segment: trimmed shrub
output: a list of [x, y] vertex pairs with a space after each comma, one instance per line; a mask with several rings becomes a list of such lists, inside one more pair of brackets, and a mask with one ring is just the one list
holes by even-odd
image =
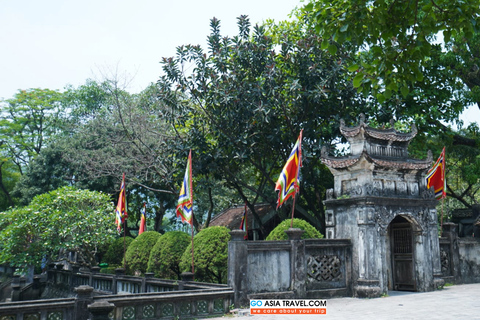
[[[293, 221], [293, 228], [297, 228], [301, 229], [305, 231], [301, 238], [304, 239], [319, 238], [323, 238], [323, 235], [310, 224], [305, 221], [300, 219], [294, 218]], [[289, 230], [292, 220], [288, 219], [281, 222], [277, 227], [272, 230], [265, 240], [288, 240], [288, 236], [284, 231]]]
[[[109, 267], [114, 267], [112, 268], [123, 266], [124, 248], [124, 237], [119, 237], [113, 241], [109, 244], [107, 249], [100, 262], [103, 263], [108, 263]], [[126, 250], [134, 239], [131, 237], [125, 237], [125, 244]]]
[[181, 279], [180, 275], [181, 271], [179, 266], [182, 255], [187, 247], [191, 242], [191, 236], [185, 232], [179, 231], [170, 231], [172, 232], [167, 232], [161, 236], [151, 251], [148, 263], [147, 271], [155, 273], [155, 277], [166, 279]]
[[[230, 239], [229, 229], [225, 227], [215, 226], [201, 230], [194, 238], [194, 262], [195, 280], [197, 281], [215, 283], [226, 283], [227, 279], [227, 274], [228, 242]], [[189, 272], [191, 269], [191, 242], [183, 253], [180, 264], [180, 270]]]
[[161, 234], [155, 231], [146, 231], [140, 235], [135, 238], [129, 246], [126, 252], [126, 261], [127, 267], [126, 273], [133, 276], [137, 270], [143, 274], [146, 272], [151, 251], [154, 246], [158, 240], [161, 236]]

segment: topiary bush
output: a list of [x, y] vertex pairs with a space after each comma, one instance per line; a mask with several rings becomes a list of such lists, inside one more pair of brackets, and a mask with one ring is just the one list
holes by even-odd
[[151, 251], [148, 263], [147, 272], [153, 272], [156, 277], [166, 279], [181, 279], [180, 275], [182, 271], [181, 271], [179, 266], [182, 255], [187, 247], [191, 242], [191, 236], [185, 232], [179, 231], [170, 231], [172, 232], [167, 232], [161, 236]]
[[158, 240], [161, 236], [161, 234], [155, 231], [146, 231], [140, 235], [135, 238], [129, 246], [126, 252], [126, 273], [133, 276], [137, 270], [143, 274], [146, 272], [151, 251], [154, 246]]
[[[294, 218], [293, 221], [293, 228], [297, 228], [301, 229], [305, 231], [301, 238], [304, 239], [319, 238], [323, 238], [323, 235], [310, 224], [305, 221], [300, 219]], [[266, 240], [288, 240], [288, 236], [284, 231], [289, 230], [292, 220], [288, 219], [283, 221], [275, 228], [274, 228], [266, 238]]]
[[[229, 229], [225, 227], [215, 226], [201, 230], [194, 238], [194, 262], [195, 280], [197, 281], [215, 283], [226, 283], [227, 279], [228, 242], [230, 239]], [[191, 242], [183, 253], [180, 264], [180, 270], [190, 272], [191, 270]]]
[[[99, 263], [108, 263], [109, 267], [113, 268], [123, 266], [124, 248], [124, 237], [119, 237], [112, 241], [108, 246], [105, 253]], [[127, 249], [134, 239], [131, 237], [125, 237], [125, 248]]]

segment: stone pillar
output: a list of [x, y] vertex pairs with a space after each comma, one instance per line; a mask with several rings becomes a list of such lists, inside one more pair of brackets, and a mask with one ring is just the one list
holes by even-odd
[[234, 297], [233, 301], [236, 308], [237, 307], [248, 305], [249, 302], [247, 298], [248, 289], [247, 286], [248, 282], [246, 277], [247, 269], [248, 252], [247, 247], [247, 241], [244, 240], [244, 230], [233, 230], [230, 232], [231, 240], [228, 244], [228, 278], [227, 282], [234, 292]]
[[89, 319], [90, 315], [87, 306], [93, 302], [93, 287], [85, 285], [77, 287], [73, 290], [77, 293], [74, 310], [75, 316], [75, 320], [82, 320]]
[[149, 292], [149, 287], [148, 283], [150, 279], [154, 278], [154, 273], [152, 272], [146, 272], [142, 280], [142, 284], [141, 291], [142, 292], [144, 293]]
[[460, 268], [460, 264], [459, 266], [460, 259], [458, 241], [457, 224], [449, 222], [445, 222], [443, 225], [442, 235], [448, 239], [450, 243], [450, 262], [451, 272], [456, 282], [461, 281]]
[[88, 310], [92, 315], [92, 320], [109, 320], [109, 316], [108, 318], [109, 313], [113, 311], [115, 307], [115, 305], [105, 300], [99, 300], [101, 301], [97, 301], [92, 304], [88, 305]]
[[118, 280], [120, 280], [125, 274], [125, 269], [121, 268], [116, 268], [115, 270], [115, 274], [112, 281], [112, 292], [113, 294], [117, 294], [118, 292]]
[[291, 243], [291, 250], [290, 254], [291, 260], [291, 290], [294, 291], [295, 298], [300, 299], [306, 298], [306, 275], [305, 270], [306, 266], [305, 255], [305, 242], [301, 238], [301, 237], [305, 231], [301, 229], [295, 228], [290, 228], [285, 231]]
[[14, 302], [16, 301], [20, 301], [20, 291], [21, 287], [20, 282], [20, 275], [14, 275], [11, 284], [11, 290], [12, 288], [11, 295], [11, 301]]
[[180, 282], [179, 280], [178, 290], [184, 290], [185, 286], [185, 282], [189, 282], [194, 281], [194, 273], [190, 272], [184, 272], [180, 274], [182, 280]]

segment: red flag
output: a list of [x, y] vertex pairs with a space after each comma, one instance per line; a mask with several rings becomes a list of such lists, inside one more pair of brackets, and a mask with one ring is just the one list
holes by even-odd
[[444, 147], [439, 157], [434, 165], [428, 172], [426, 178], [427, 190], [434, 186], [435, 197], [439, 200], [446, 197], [446, 190], [445, 167], [445, 147]]
[[303, 129], [302, 129], [296, 143], [293, 148], [289, 157], [276, 183], [275, 190], [279, 192], [277, 204], [277, 209], [293, 194], [297, 193], [299, 189], [298, 181], [299, 170], [302, 165], [301, 156], [302, 158], [301, 147], [302, 137]]
[[146, 203], [144, 203], [143, 210], [141, 213], [141, 219], [140, 224], [139, 231], [138, 235], [142, 234], [145, 230], [146, 232]]
[[117, 230], [119, 233], [121, 229], [121, 225], [124, 223], [128, 216], [127, 214], [126, 203], [125, 181], [125, 173], [123, 173], [122, 181], [120, 191], [119, 197], [116, 209], [116, 218]]

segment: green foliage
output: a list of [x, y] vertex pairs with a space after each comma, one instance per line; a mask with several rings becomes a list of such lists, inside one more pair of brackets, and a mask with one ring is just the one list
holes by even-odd
[[113, 207], [109, 196], [102, 193], [76, 189], [72, 187], [64, 187], [46, 194], [36, 196], [29, 206], [15, 209], [2, 213], [2, 222], [3, 226], [0, 230], [0, 264], [7, 263], [15, 267], [24, 268], [30, 265], [39, 266], [44, 256], [54, 261], [61, 250], [66, 252], [71, 251], [76, 252], [80, 260], [90, 266], [96, 264], [96, 254], [100, 246], [110, 240], [115, 234], [114, 224]]
[[[318, 200], [332, 181], [323, 175], [329, 174], [319, 160], [321, 144], [330, 144], [336, 136], [340, 116], [348, 117], [365, 102], [356, 98], [356, 91], [346, 78], [347, 70], [342, 61], [343, 50], [339, 50], [336, 57], [320, 49], [320, 39], [313, 30], [304, 28], [300, 23], [288, 23], [251, 26], [247, 16], [240, 16], [238, 20], [239, 35], [231, 38], [222, 36], [220, 32], [220, 20], [211, 19], [211, 33], [208, 38], [208, 51], [196, 46], [188, 45], [177, 48], [177, 56], [163, 59], [164, 75], [158, 83], [161, 99], [172, 109], [172, 122], [185, 133], [186, 146], [191, 146], [194, 156], [194, 170], [203, 176], [222, 182], [229, 188], [234, 190], [237, 199], [246, 200], [257, 223], [261, 226], [261, 221], [255, 211], [254, 204], [260, 202], [275, 204], [277, 196], [274, 191], [275, 182], [301, 129], [305, 129], [302, 147], [304, 156], [304, 169], [309, 173], [302, 176], [302, 191], [296, 203], [307, 209], [298, 212], [320, 228], [322, 223], [323, 207]], [[190, 67], [183, 67], [187, 61]], [[204, 191], [209, 188], [197, 188]]]
[[[323, 238], [323, 235], [310, 224], [305, 221], [300, 219], [294, 218], [293, 221], [293, 228], [297, 228], [301, 229], [305, 231], [302, 235], [301, 239]], [[278, 226], [274, 228], [266, 238], [266, 240], [288, 240], [288, 235], [284, 232], [289, 229], [291, 225], [291, 220], [289, 219], [281, 222]]]
[[180, 265], [180, 260], [187, 247], [191, 242], [191, 238], [187, 233], [179, 231], [170, 231], [161, 236], [151, 251], [148, 263], [148, 267], [147, 271], [155, 273], [155, 277], [166, 279], [181, 279], [180, 275], [181, 273], [179, 263]]
[[340, 44], [347, 43], [353, 46], [358, 53], [359, 61], [351, 69], [357, 72], [354, 80], [354, 85], [367, 94], [373, 93], [379, 100], [388, 99], [392, 92], [406, 97], [410, 90], [409, 84], [422, 83], [424, 76], [423, 71], [438, 34], [443, 32], [445, 42], [458, 38], [471, 38], [479, 22], [480, 7], [477, 1], [448, 0], [382, 1], [356, 0], [347, 1], [312, 0], [303, 9], [306, 14], [310, 14], [314, 17], [312, 23], [323, 39], [322, 47], [330, 49]]
[[124, 237], [119, 237], [110, 242], [106, 250], [106, 251], [101, 260], [102, 263], [108, 263], [110, 267], [118, 267], [123, 266], [123, 262], [124, 253], [134, 239], [127, 236], [124, 242]]
[[[227, 277], [228, 242], [230, 239], [229, 229], [225, 227], [215, 226], [206, 228], [199, 232], [194, 238], [194, 262], [195, 280], [198, 281], [216, 283], [226, 283]], [[191, 253], [191, 244], [188, 245], [181, 258], [180, 269], [184, 272], [191, 272], [191, 264], [192, 260]]]
[[74, 176], [78, 177], [65, 158], [65, 150], [68, 146], [65, 140], [59, 139], [43, 148], [40, 154], [31, 161], [13, 190], [12, 195], [18, 197], [20, 205], [28, 205], [35, 196], [52, 191], [59, 188], [70, 184]]
[[10, 159], [19, 167], [20, 171], [34, 158], [49, 141], [52, 137], [61, 132], [62, 125], [65, 113], [62, 103], [62, 96], [59, 92], [47, 89], [29, 89], [27, 90], [19, 90], [14, 98], [6, 100], [2, 106], [2, 120], [0, 120], [0, 135], [3, 147], [7, 148]]
[[129, 245], [125, 255], [126, 263], [127, 271], [126, 269], [127, 274], [133, 275], [136, 271], [140, 271], [142, 274], [146, 272], [151, 251], [159, 239], [162, 235], [160, 233], [153, 231], [146, 231], [134, 239], [130, 245]]

